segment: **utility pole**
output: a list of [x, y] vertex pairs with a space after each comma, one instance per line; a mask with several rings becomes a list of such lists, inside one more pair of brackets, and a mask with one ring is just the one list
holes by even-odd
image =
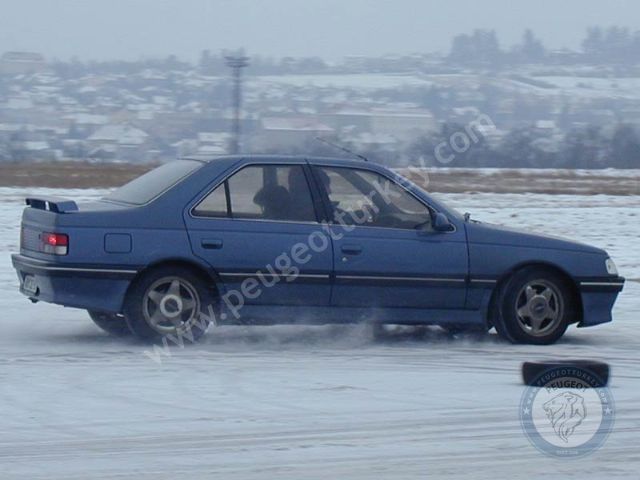
[[232, 69], [233, 85], [233, 102], [234, 114], [231, 133], [232, 137], [230, 147], [230, 154], [236, 154], [240, 152], [241, 120], [242, 84], [242, 68], [249, 66], [249, 57], [241, 56], [225, 56], [226, 65]]

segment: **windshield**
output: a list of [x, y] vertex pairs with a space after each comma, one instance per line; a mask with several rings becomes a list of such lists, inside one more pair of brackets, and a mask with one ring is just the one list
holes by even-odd
[[203, 163], [195, 160], [178, 160], [163, 165], [150, 171], [115, 190], [103, 198], [106, 200], [137, 205], [141, 205], [147, 203], [177, 183], [191, 173], [203, 165]]

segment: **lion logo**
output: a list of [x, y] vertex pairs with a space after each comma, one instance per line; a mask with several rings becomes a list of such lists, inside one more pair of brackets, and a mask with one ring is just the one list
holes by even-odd
[[587, 415], [584, 399], [579, 395], [569, 392], [565, 392], [555, 396], [550, 400], [543, 404], [543, 408], [557, 436], [567, 444], [570, 437], [578, 426], [583, 422]]

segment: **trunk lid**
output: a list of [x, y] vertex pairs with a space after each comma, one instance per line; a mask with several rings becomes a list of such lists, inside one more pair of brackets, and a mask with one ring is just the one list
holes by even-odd
[[[27, 256], [46, 260], [72, 261], [67, 254], [56, 254], [44, 251], [43, 246], [43, 240], [45, 234], [59, 234], [66, 235], [73, 240], [79, 240], [78, 236], [83, 227], [91, 227], [91, 218], [103, 211], [119, 211], [126, 210], [126, 207], [102, 202], [95, 202], [78, 204], [73, 200], [57, 197], [43, 196], [29, 197], [25, 201], [27, 206], [23, 211], [22, 217], [20, 239], [20, 254]], [[70, 255], [73, 250], [69, 250]]]

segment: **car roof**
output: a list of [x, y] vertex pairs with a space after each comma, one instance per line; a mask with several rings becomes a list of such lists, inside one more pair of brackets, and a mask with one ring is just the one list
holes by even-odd
[[314, 164], [360, 167], [369, 165], [369, 162], [359, 159], [355, 159], [335, 157], [324, 157], [297, 155], [256, 154], [248, 155], [232, 155], [210, 156], [198, 156], [200, 155], [182, 157], [182, 159], [199, 161], [207, 163], [219, 162], [229, 163], [233, 163], [242, 161], [248, 163], [303, 163], [308, 162]]

